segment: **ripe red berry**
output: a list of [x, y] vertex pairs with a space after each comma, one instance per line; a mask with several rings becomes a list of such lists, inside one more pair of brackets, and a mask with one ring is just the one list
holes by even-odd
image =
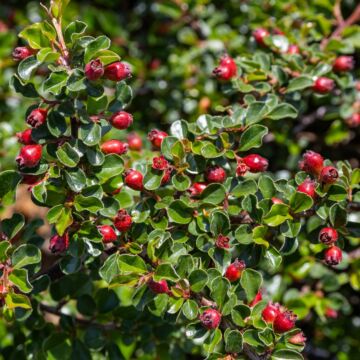
[[122, 62], [115, 62], [105, 67], [104, 76], [107, 79], [118, 82], [128, 78], [131, 77], [131, 71], [130, 67], [126, 64]]
[[295, 327], [296, 318], [297, 318], [295, 314], [294, 314], [290, 311], [282, 311], [284, 312], [279, 312], [274, 320], [273, 325], [274, 331], [277, 333], [284, 333], [290, 330]]
[[300, 50], [298, 46], [294, 44], [290, 45], [287, 51], [288, 54], [292, 55], [296, 54], [300, 54]]
[[253, 35], [257, 43], [262, 46], [266, 46], [264, 39], [270, 35], [270, 34], [266, 29], [262, 28], [257, 28], [253, 33]]
[[307, 338], [305, 337], [303, 332], [301, 331], [292, 336], [288, 339], [288, 342], [295, 345], [302, 345], [306, 342]]
[[230, 241], [229, 237], [225, 236], [221, 234], [219, 234], [217, 238], [215, 243], [216, 247], [224, 249], [229, 249], [230, 247], [229, 241]]
[[164, 170], [168, 168], [169, 164], [168, 162], [162, 154], [161, 156], [153, 158], [152, 168], [156, 170]]
[[116, 154], [121, 155], [127, 152], [128, 148], [128, 144], [122, 142], [114, 139], [115, 140], [109, 140], [103, 143], [100, 148], [101, 148], [101, 151], [106, 154]]
[[32, 129], [27, 129], [22, 132], [15, 133], [18, 139], [19, 143], [26, 145], [30, 145], [35, 143], [32, 139], [31, 135], [32, 133]]
[[339, 174], [336, 168], [332, 166], [325, 166], [321, 171], [320, 176], [320, 180], [322, 183], [329, 184], [335, 183], [338, 180]]
[[117, 240], [117, 236], [115, 231], [112, 226], [106, 225], [101, 225], [97, 227], [99, 228], [98, 229], [101, 234], [103, 238], [103, 240], [102, 238], [103, 243], [109, 243], [113, 242]]
[[319, 175], [323, 167], [323, 164], [324, 160], [322, 156], [320, 154], [310, 150], [305, 152], [302, 159], [299, 163], [299, 166], [300, 170], [304, 171], [310, 174], [317, 175], [315, 176]]
[[274, 205], [275, 204], [283, 204], [284, 203], [281, 199], [274, 197], [271, 198], [271, 199]]
[[331, 246], [331, 247], [325, 250], [324, 257], [326, 264], [331, 266], [338, 265], [342, 260], [342, 253], [341, 249], [336, 246]]
[[40, 182], [41, 177], [37, 175], [22, 175], [22, 179], [21, 183], [29, 185], [35, 185]]
[[354, 63], [354, 58], [351, 56], [340, 56], [336, 58], [333, 64], [333, 70], [336, 72], [345, 72], [349, 71], [353, 69], [355, 64]]
[[330, 227], [326, 227], [322, 229], [321, 230], [319, 234], [319, 241], [326, 245], [330, 245], [334, 243], [338, 240], [338, 234], [336, 230], [336, 229]]
[[104, 73], [104, 68], [102, 62], [99, 60], [101, 59], [99, 59], [91, 60], [91, 61], [85, 65], [85, 70], [84, 70], [86, 78], [91, 81], [95, 81], [102, 77]]
[[227, 81], [236, 76], [237, 72], [237, 67], [235, 61], [228, 55], [224, 55], [220, 60], [220, 65], [213, 70], [213, 73], [218, 79]]
[[114, 220], [114, 225], [118, 231], [122, 232], [126, 232], [127, 231], [131, 228], [132, 224], [132, 219], [125, 209], [120, 209], [117, 214]]
[[199, 318], [202, 324], [205, 328], [210, 330], [218, 327], [221, 321], [221, 313], [218, 311], [214, 309], [210, 308], [210, 309], [203, 310], [205, 311], [199, 316]]
[[313, 90], [318, 93], [322, 94], [326, 94], [332, 91], [335, 85], [334, 81], [332, 79], [325, 77], [320, 77], [316, 79], [313, 85]]
[[55, 235], [50, 238], [50, 242], [49, 249], [52, 253], [60, 253], [65, 251], [69, 246], [69, 236], [67, 232], [62, 236], [58, 235]]
[[136, 133], [134, 132], [127, 135], [127, 142], [129, 146], [129, 149], [135, 151], [140, 151], [142, 148], [142, 140], [140, 136]]
[[131, 169], [128, 170], [124, 172], [124, 183], [129, 187], [132, 189], [141, 191], [142, 189], [143, 191], [143, 176], [139, 171]]
[[204, 191], [208, 184], [204, 183], [197, 182], [193, 184], [188, 190], [190, 192], [190, 196], [193, 197], [199, 196]]
[[268, 164], [268, 160], [261, 156], [257, 154], [252, 154], [245, 156], [242, 160], [247, 166], [249, 171], [253, 173], [263, 172], [267, 170]]
[[262, 312], [262, 317], [266, 323], [273, 323], [276, 317], [280, 312], [280, 305], [276, 303], [276, 304], [271, 303], [273, 302], [269, 302]]
[[254, 307], [256, 304], [262, 300], [262, 294], [260, 290], [255, 296], [254, 298], [249, 304], [250, 307]]
[[311, 180], [312, 179], [307, 178], [297, 187], [297, 191], [300, 192], [304, 193], [313, 198], [317, 197], [316, 196], [316, 185], [315, 181]]
[[338, 311], [335, 310], [335, 309], [328, 307], [325, 310], [325, 315], [327, 318], [331, 318], [336, 319], [338, 316]]
[[133, 122], [133, 118], [131, 114], [124, 111], [120, 111], [115, 113], [111, 116], [110, 121], [111, 125], [116, 128], [122, 130], [126, 129], [130, 126], [131, 126]]
[[16, 158], [16, 162], [17, 161], [20, 167], [27, 167], [29, 168], [37, 166], [40, 161], [42, 154], [42, 146], [37, 144], [35, 145], [26, 145], [21, 148], [19, 154]]
[[227, 268], [225, 273], [225, 277], [231, 282], [233, 282], [239, 279], [243, 270], [244, 270], [246, 266], [244, 262], [244, 261], [236, 259], [234, 263], [230, 264]]
[[165, 132], [155, 129], [154, 129], [149, 132], [148, 137], [149, 141], [151, 142], [153, 147], [156, 149], [160, 149], [163, 139], [169, 135]]
[[347, 119], [346, 120], [347, 125], [350, 127], [355, 128], [359, 126], [360, 124], [360, 113], [354, 113], [352, 116]]
[[163, 279], [157, 282], [152, 279], [148, 282], [148, 288], [149, 286], [150, 290], [156, 294], [169, 293], [169, 288], [166, 280]]
[[30, 48], [26, 47], [17, 47], [13, 50], [12, 55], [12, 57], [14, 61], [20, 61], [32, 55], [33, 53], [33, 52]]
[[36, 128], [45, 123], [47, 116], [47, 109], [38, 108], [33, 110], [32, 110], [28, 116], [27, 117], [26, 122], [31, 126], [35, 128]]
[[226, 179], [227, 176], [225, 170], [221, 167], [217, 165], [213, 166], [212, 166], [206, 169], [205, 176], [206, 180], [210, 183], [223, 183]]

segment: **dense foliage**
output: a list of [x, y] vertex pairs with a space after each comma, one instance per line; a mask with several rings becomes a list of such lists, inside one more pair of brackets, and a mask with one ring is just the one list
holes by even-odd
[[[331, 352], [346, 360], [357, 354], [359, 325], [353, 315], [359, 306], [360, 271], [359, 246], [360, 171], [358, 167], [360, 111], [355, 52], [359, 45], [360, 6], [323, 1], [309, 6], [300, 1], [248, 2], [229, 1], [226, 5], [201, 1], [122, 4], [122, 24], [113, 13], [85, 7], [84, 17], [73, 21], [79, 5], [56, 0], [46, 6], [28, 5], [33, 23], [29, 25], [18, 15], [1, 24], [5, 55], [11, 48], [13, 60], [4, 60], [4, 83], [9, 80], [14, 93], [4, 85], [2, 135], [4, 158], [0, 180], [0, 196], [4, 210], [14, 202], [17, 186], [27, 186], [34, 204], [48, 209], [46, 221], [53, 227], [48, 249], [57, 256], [50, 256], [37, 230], [42, 220], [27, 221], [21, 213], [2, 220], [0, 250], [0, 296], [4, 336], [0, 343], [5, 358], [85, 358], [138, 359], [199, 357], [213, 359], [302, 359], [301, 353], [313, 358], [330, 357]], [[10, 22], [23, 22], [17, 46]], [[15, 138], [22, 144], [14, 164]], [[145, 39], [140, 27], [149, 24]], [[15, 75], [10, 74], [15, 62], [17, 67]]]

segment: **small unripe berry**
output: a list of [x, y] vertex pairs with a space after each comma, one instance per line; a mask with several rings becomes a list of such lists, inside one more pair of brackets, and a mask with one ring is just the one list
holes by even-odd
[[216, 240], [215, 244], [217, 248], [227, 249], [231, 248], [230, 247], [229, 241], [230, 241], [229, 237], [225, 236], [221, 234], [219, 234]]
[[223, 183], [226, 179], [227, 176], [225, 170], [221, 167], [217, 165], [216, 166], [212, 166], [206, 169], [205, 176], [206, 180], [210, 183]]
[[259, 29], [254, 30], [253, 35], [257, 43], [262, 46], [266, 46], [264, 39], [270, 35], [270, 34], [267, 29], [261, 28], [257, 28]]
[[102, 225], [97, 227], [102, 236], [102, 239], [103, 243], [109, 243], [113, 242], [117, 240], [117, 236], [115, 231], [111, 226], [107, 225]]
[[161, 156], [153, 158], [152, 168], [156, 170], [164, 170], [168, 168], [169, 164], [168, 162], [162, 154]]
[[40, 161], [42, 154], [42, 146], [37, 144], [35, 145], [26, 145], [21, 148], [19, 154], [16, 158], [16, 162], [17, 161], [20, 167], [27, 167], [29, 168], [37, 166]]
[[317, 197], [316, 196], [316, 183], [312, 180], [308, 178], [307, 178], [297, 187], [297, 191], [300, 192], [304, 193], [313, 198]]
[[274, 197], [271, 198], [271, 199], [274, 205], [275, 204], [283, 204], [284, 203], [281, 199]]
[[115, 113], [111, 116], [110, 121], [111, 125], [116, 128], [122, 130], [126, 129], [131, 126], [133, 122], [133, 118], [131, 114], [124, 111], [120, 111]]
[[226, 55], [222, 57], [220, 61], [220, 65], [213, 70], [213, 73], [218, 79], [227, 81], [236, 76], [237, 72], [237, 67], [235, 61], [228, 55]]
[[339, 174], [336, 168], [332, 166], [325, 166], [321, 171], [320, 176], [320, 180], [322, 183], [329, 184], [335, 183], [338, 180]]
[[51, 237], [50, 241], [49, 250], [53, 253], [60, 253], [66, 251], [69, 246], [69, 237], [68, 233], [65, 233], [63, 236], [55, 235]]
[[38, 108], [33, 110], [32, 110], [28, 116], [27, 115], [26, 121], [29, 125], [35, 128], [36, 128], [45, 123], [47, 116], [47, 109]]
[[336, 229], [330, 227], [326, 227], [322, 229], [321, 230], [319, 234], [319, 241], [326, 245], [330, 245], [334, 243], [338, 240], [338, 234], [336, 230]]
[[27, 129], [21, 132], [16, 133], [16, 137], [18, 138], [19, 143], [26, 145], [30, 145], [35, 143], [32, 139], [31, 133], [32, 135], [32, 129]]
[[114, 220], [114, 225], [118, 231], [122, 232], [126, 232], [127, 231], [131, 228], [132, 224], [132, 219], [125, 209], [120, 209], [122, 210], [119, 210]]
[[169, 135], [165, 132], [155, 129], [154, 129], [149, 132], [148, 137], [149, 141], [151, 142], [153, 147], [156, 149], [160, 149], [163, 139]]
[[320, 77], [316, 79], [313, 85], [313, 90], [318, 93], [322, 94], [326, 94], [332, 91], [335, 85], [334, 81], [332, 79], [325, 77]]
[[333, 64], [333, 70], [336, 72], [347, 72], [353, 69], [355, 64], [354, 63], [354, 58], [351, 56], [340, 56], [336, 58]]
[[199, 318], [202, 324], [205, 328], [210, 330], [218, 327], [221, 321], [221, 313], [218, 311], [214, 309], [210, 308], [205, 310], [204, 311], [200, 316]]
[[86, 78], [91, 81], [95, 81], [102, 77], [104, 73], [104, 68], [102, 62], [99, 60], [101, 59], [99, 59], [91, 60], [91, 61], [85, 65], [85, 70], [84, 70]]
[[114, 139], [115, 140], [109, 140], [103, 143], [100, 148], [101, 148], [101, 151], [106, 154], [116, 154], [121, 155], [127, 152], [128, 148], [128, 144], [122, 142]]
[[149, 286], [150, 290], [156, 294], [169, 293], [169, 288], [166, 280], [163, 279], [157, 282], [152, 279], [148, 282], [148, 288]]
[[26, 47], [17, 47], [13, 50], [12, 55], [12, 57], [14, 61], [20, 61], [32, 55], [33, 53], [33, 52], [30, 48]]
[[139, 171], [131, 169], [128, 170], [124, 172], [124, 183], [129, 187], [132, 189], [141, 191], [142, 189], [143, 191], [143, 176]]
[[331, 318], [336, 319], [338, 316], [338, 311], [335, 310], [335, 309], [328, 307], [325, 310], [325, 315], [327, 318]]
[[296, 319], [297, 317], [290, 311], [282, 311], [284, 312], [279, 312], [274, 320], [273, 325], [274, 331], [277, 333], [284, 333], [294, 328], [295, 326]]
[[229, 265], [226, 270], [225, 275], [226, 278], [231, 282], [233, 282], [239, 279], [241, 276], [242, 271], [244, 270], [246, 266], [243, 260], [235, 260], [235, 262]]
[[130, 67], [126, 64], [122, 62], [115, 62], [105, 67], [104, 76], [107, 79], [118, 82], [128, 78], [131, 77], [131, 71]]
[[249, 171], [253, 173], [263, 172], [267, 170], [268, 164], [268, 160], [261, 156], [257, 154], [251, 154], [242, 158], [243, 162], [245, 163], [248, 168]]
[[279, 304], [274, 304], [271, 302], [269, 302], [262, 312], [262, 316], [263, 320], [267, 323], [273, 323], [276, 317], [280, 312], [280, 308]]
[[310, 174], [317, 175], [319, 175], [323, 167], [323, 164], [324, 160], [322, 156], [320, 154], [313, 151], [306, 151], [303, 155], [303, 159], [299, 162], [299, 166], [300, 170], [304, 171]]
[[127, 135], [127, 142], [130, 150], [136, 151], [140, 151], [142, 148], [142, 140], [140, 136], [136, 133], [134, 132]]
[[262, 300], [262, 294], [260, 290], [255, 296], [254, 298], [249, 304], [250, 307], [254, 307], [256, 304]]
[[347, 125], [350, 127], [355, 128], [359, 126], [360, 126], [360, 113], [354, 113], [352, 116], [347, 119], [346, 120]]
[[205, 183], [197, 182], [193, 184], [188, 190], [190, 192], [190, 196], [193, 197], [199, 196], [204, 191], [207, 186], [207, 184]]
[[290, 45], [287, 51], [288, 54], [292, 55], [296, 54], [300, 54], [300, 50], [298, 46], [294, 44]]
[[324, 257], [326, 264], [330, 266], [334, 266], [339, 264], [342, 260], [342, 253], [341, 249], [336, 246], [331, 246], [331, 247], [325, 250]]
[[295, 345], [302, 345], [306, 342], [307, 338], [305, 337], [303, 332], [301, 330], [300, 332], [292, 336], [288, 339], [288, 342]]

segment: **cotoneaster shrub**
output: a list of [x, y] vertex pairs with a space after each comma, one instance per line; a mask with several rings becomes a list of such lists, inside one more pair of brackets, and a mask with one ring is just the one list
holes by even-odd
[[[218, 109], [218, 116], [202, 115], [194, 122], [174, 121], [168, 132], [153, 128], [145, 140], [132, 133], [127, 134], [128, 143], [106, 135], [115, 128], [125, 132], [137, 120], [127, 111], [133, 94], [127, 82], [132, 70], [110, 47], [107, 36], [87, 37], [85, 23], [74, 21], [64, 28], [61, 19], [66, 2], [54, 1], [46, 11], [49, 19], [26, 27], [19, 35], [28, 45], [14, 50], [14, 59], [21, 62], [11, 84], [15, 90], [33, 101], [26, 115], [27, 129], [17, 136], [23, 145], [17, 157], [18, 171], [7, 170], [1, 174], [1, 198], [6, 206], [12, 202], [18, 183], [28, 184], [34, 203], [49, 208], [47, 220], [54, 226], [49, 248], [56, 256], [49, 268], [42, 267], [40, 250], [43, 240], [33, 232], [40, 223], [25, 224], [20, 213], [2, 222], [1, 263], [1, 297], [4, 318], [15, 327], [24, 327], [31, 340], [13, 352], [25, 357], [34, 355], [49, 358], [92, 357], [109, 358], [139, 356], [149, 352], [179, 357], [184, 353], [198, 353], [212, 359], [235, 359], [243, 356], [253, 359], [274, 358], [300, 359], [306, 339], [295, 321], [312, 309], [322, 317], [334, 317], [346, 301], [337, 295], [331, 296], [332, 286], [295, 290], [280, 304], [273, 299], [268, 284], [281, 273], [284, 263], [291, 263], [283, 275], [286, 284], [287, 278], [301, 279], [307, 267], [312, 266], [325, 278], [347, 269], [347, 253], [357, 235], [356, 226], [348, 222], [348, 214], [357, 209], [359, 172], [344, 161], [332, 162], [310, 149], [303, 156], [296, 173], [283, 176], [269, 172], [273, 167], [262, 150], [262, 141], [272, 128], [299, 117], [299, 97], [326, 101], [333, 91], [356, 93], [356, 84], [350, 73], [351, 67], [339, 71], [339, 57], [323, 55], [318, 43], [313, 50], [289, 43], [287, 37], [270, 29], [256, 29], [253, 35], [259, 46], [255, 53], [233, 58], [226, 54], [219, 58], [219, 65], [213, 70], [231, 104]], [[293, 258], [300, 243], [302, 257]], [[49, 313], [61, 318], [59, 323], [52, 321]], [[303, 294], [313, 299], [304, 302]], [[149, 340], [149, 330], [156, 337]]]

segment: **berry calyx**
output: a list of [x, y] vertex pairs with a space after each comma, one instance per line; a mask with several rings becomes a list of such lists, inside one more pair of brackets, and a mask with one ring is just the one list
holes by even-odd
[[14, 61], [19, 61], [23, 60], [28, 57], [30, 57], [33, 53], [33, 52], [30, 48], [26, 47], [17, 47], [13, 50], [12, 55], [12, 57]]
[[338, 235], [337, 230], [331, 227], [324, 227], [319, 233], [319, 241], [326, 245], [330, 245], [334, 243], [338, 240]]
[[333, 64], [333, 70], [336, 72], [346, 72], [351, 71], [354, 67], [355, 63], [354, 62], [354, 58], [351, 56], [347, 56], [343, 55], [336, 58]]
[[28, 124], [32, 127], [36, 128], [45, 123], [47, 116], [47, 109], [37, 108], [33, 110], [32, 110], [26, 119], [27, 124]]
[[92, 60], [88, 63], [85, 66], [84, 72], [87, 79], [91, 81], [95, 81], [102, 77], [104, 73], [104, 68], [102, 63], [100, 59], [95, 59], [93, 60]]
[[334, 266], [339, 264], [342, 260], [342, 253], [341, 249], [336, 246], [331, 246], [331, 247], [325, 250], [324, 257], [326, 264], [330, 266]]
[[269, 31], [263, 28], [259, 28], [255, 30], [254, 29], [253, 35], [255, 39], [255, 40], [258, 44], [262, 46], [266, 46], [265, 41], [264, 41], [266, 37], [267, 37], [270, 35]]
[[226, 179], [227, 176], [225, 170], [221, 167], [217, 165], [213, 166], [212, 166], [206, 169], [205, 176], [206, 180], [210, 183], [223, 183]]
[[28, 145], [35, 144], [35, 143], [32, 139], [31, 133], [32, 135], [32, 129], [27, 129], [21, 132], [16, 133], [16, 137], [18, 138], [19, 143], [26, 145]]
[[200, 195], [204, 191], [207, 186], [207, 184], [205, 183], [197, 182], [193, 184], [188, 190], [190, 192], [190, 196], [192, 197], [196, 197]]
[[268, 166], [268, 160], [261, 156], [257, 154], [251, 154], [242, 158], [242, 160], [246, 165], [247, 166], [249, 171], [253, 173], [263, 172], [267, 170]]
[[109, 80], [115, 81], [116, 82], [121, 81], [130, 77], [131, 77], [131, 71], [130, 67], [126, 64], [122, 62], [115, 62], [111, 64], [110, 64], [105, 67], [104, 73], [104, 77]]
[[244, 176], [248, 170], [248, 167], [245, 163], [242, 158], [237, 158], [237, 162], [236, 173], [237, 176]]
[[304, 345], [307, 339], [302, 331], [299, 332], [289, 338], [287, 341], [292, 344], [297, 345]]
[[122, 142], [114, 139], [115, 140], [109, 140], [103, 143], [100, 147], [102, 152], [106, 154], [116, 154], [121, 155], [127, 152], [128, 148], [128, 144]]
[[169, 293], [169, 288], [166, 280], [163, 279], [157, 282], [152, 279], [148, 282], [148, 286], [152, 292], [156, 294]]
[[274, 320], [273, 325], [274, 331], [277, 333], [284, 333], [294, 328], [297, 316], [290, 311], [286, 310], [282, 312], [279, 312]]
[[338, 180], [339, 174], [336, 168], [332, 166], [325, 166], [321, 171], [320, 176], [320, 180], [322, 183], [329, 184], [335, 183]]
[[244, 270], [246, 266], [244, 261], [236, 259], [234, 263], [230, 264], [227, 268], [225, 273], [225, 277], [231, 282], [237, 281], [241, 276], [242, 271]]
[[115, 113], [111, 116], [110, 121], [111, 125], [116, 128], [122, 130], [126, 129], [132, 125], [133, 121], [133, 117], [131, 114], [124, 111], [120, 111]]
[[50, 238], [49, 250], [53, 253], [60, 253], [66, 251], [69, 246], [69, 236], [67, 232], [62, 236], [56, 234]]
[[156, 170], [165, 170], [169, 167], [169, 163], [168, 162], [163, 155], [162, 155], [158, 157], [154, 157], [153, 160], [152, 164], [152, 168]]
[[308, 150], [303, 154], [303, 158], [299, 163], [299, 169], [313, 175], [319, 175], [323, 167], [324, 158], [318, 153], [314, 152], [315, 151]]
[[129, 187], [134, 190], [138, 190], [139, 191], [143, 190], [143, 176], [139, 171], [132, 169], [128, 169], [130, 170], [125, 171], [124, 176], [124, 183]]
[[314, 199], [316, 196], [316, 185], [315, 181], [311, 180], [312, 179], [307, 178], [297, 187], [297, 191], [300, 192], [304, 193]]
[[30, 168], [34, 167], [38, 165], [42, 156], [42, 146], [37, 144], [33, 145], [26, 145], [21, 148], [19, 154], [16, 158], [16, 160], [20, 167], [26, 167]]
[[103, 243], [109, 243], [113, 242], [117, 240], [117, 236], [115, 231], [112, 226], [106, 225], [101, 225], [97, 227], [102, 236], [102, 239]]
[[335, 85], [334, 81], [332, 79], [325, 77], [320, 77], [316, 79], [313, 85], [313, 90], [318, 93], [322, 94], [326, 94], [332, 91]]
[[149, 132], [148, 137], [149, 141], [151, 142], [153, 147], [156, 149], [160, 149], [163, 139], [169, 135], [165, 132], [161, 131], [157, 129], [154, 129]]
[[273, 304], [272, 302], [269, 302], [262, 312], [262, 316], [263, 320], [267, 323], [273, 323], [275, 319], [280, 312], [280, 305], [276, 303], [277, 304]]
[[210, 330], [218, 327], [221, 321], [221, 313], [218, 311], [214, 309], [210, 308], [210, 309], [203, 310], [205, 311], [199, 316], [199, 318], [202, 324], [205, 328]]
[[131, 217], [125, 209], [120, 209], [117, 214], [114, 220], [114, 225], [118, 231], [122, 232], [126, 232], [127, 231], [131, 228], [132, 224], [132, 219]]
[[221, 234], [219, 234], [216, 240], [215, 244], [217, 248], [227, 249], [231, 248], [230, 247], [229, 241], [230, 241], [229, 237], [225, 236]]
[[140, 151], [142, 148], [142, 140], [140, 136], [137, 133], [133, 132], [127, 135], [127, 142], [130, 150], [136, 151]]
[[220, 65], [216, 67], [213, 71], [214, 77], [215, 75], [218, 79], [227, 81], [236, 76], [237, 72], [237, 67], [235, 61], [228, 55], [224, 55], [220, 60]]

